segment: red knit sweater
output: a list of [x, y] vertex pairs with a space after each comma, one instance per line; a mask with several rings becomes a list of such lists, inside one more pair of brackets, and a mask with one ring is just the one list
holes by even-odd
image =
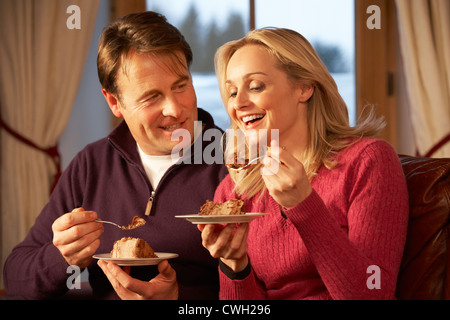
[[[247, 212], [267, 212], [271, 214], [256, 219], [250, 223], [248, 238], [248, 254], [251, 266], [251, 273], [244, 280], [232, 280], [220, 271], [221, 299], [394, 299], [397, 276], [402, 256], [406, 236], [408, 213], [408, 196], [404, 175], [396, 153], [389, 144], [381, 140], [364, 138], [338, 154], [338, 166], [331, 170], [321, 167], [312, 182], [313, 192], [303, 202], [285, 212], [287, 219], [282, 217], [278, 205], [267, 191], [261, 200], [255, 197], [245, 202]], [[215, 202], [235, 198], [232, 181], [228, 175], [216, 191]]]

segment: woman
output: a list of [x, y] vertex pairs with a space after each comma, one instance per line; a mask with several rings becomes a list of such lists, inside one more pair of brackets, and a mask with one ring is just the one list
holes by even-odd
[[[203, 244], [213, 257], [220, 258], [221, 299], [393, 299], [406, 235], [408, 211], [407, 188], [399, 160], [393, 148], [386, 142], [373, 138], [384, 126], [383, 120], [375, 117], [373, 110], [353, 128], [349, 126], [346, 106], [334, 81], [312, 47], [304, 37], [290, 29], [265, 28], [249, 32], [243, 39], [224, 44], [216, 54], [216, 71], [219, 81], [222, 98], [232, 121], [232, 127], [246, 131], [255, 129], [278, 130], [279, 140], [272, 140], [264, 161], [251, 169], [232, 171], [217, 188], [214, 201], [221, 202], [234, 198], [243, 198], [247, 212], [264, 212], [269, 213], [247, 224], [221, 226], [214, 224], [201, 226]], [[266, 171], [260, 174], [262, 165]]]

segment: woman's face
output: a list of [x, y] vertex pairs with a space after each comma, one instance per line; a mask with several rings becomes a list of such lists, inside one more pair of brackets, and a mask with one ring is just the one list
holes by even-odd
[[279, 136], [281, 145], [286, 145], [287, 140], [298, 139], [306, 139], [307, 132], [306, 103], [312, 94], [313, 90], [312, 86], [295, 86], [289, 79], [287, 74], [276, 66], [276, 59], [267, 52], [265, 48], [259, 45], [246, 45], [236, 51], [230, 60], [226, 72], [226, 88], [229, 99], [227, 106], [227, 111], [232, 120], [243, 130], [257, 129], [267, 129], [270, 135], [270, 129], [279, 129]]

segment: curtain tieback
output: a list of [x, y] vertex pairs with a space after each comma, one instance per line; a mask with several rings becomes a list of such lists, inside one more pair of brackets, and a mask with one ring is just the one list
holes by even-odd
[[52, 160], [55, 166], [57, 171], [54, 177], [54, 181], [51, 187], [50, 193], [52, 193], [60, 177], [62, 172], [61, 167], [61, 159], [57, 144], [54, 146], [47, 148], [43, 148], [37, 145], [14, 130], [5, 123], [0, 116], [0, 127], [2, 128], [16, 139], [25, 144], [48, 155]]
[[423, 155], [420, 155], [418, 151], [416, 151], [416, 156], [421, 157], [430, 157], [438, 150], [447, 143], [450, 142], [450, 133], [449, 133], [437, 143], [427, 152]]

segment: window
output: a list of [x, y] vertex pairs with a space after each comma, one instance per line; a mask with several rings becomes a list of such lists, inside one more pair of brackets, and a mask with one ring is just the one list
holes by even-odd
[[240, 0], [226, 0], [222, 1], [200, 0], [183, 1], [177, 0], [147, 0], [147, 9], [158, 12], [166, 16], [169, 22], [178, 28], [186, 38], [193, 51], [194, 59], [191, 70], [198, 101], [198, 107], [202, 108], [212, 114], [217, 125], [223, 129], [230, 127], [229, 118], [221, 99], [217, 81], [214, 71], [214, 53], [223, 43], [243, 37], [249, 29], [249, 2]]
[[[257, 28], [267, 26], [285, 27], [293, 29], [301, 33], [312, 43], [331, 73], [337, 84], [340, 92], [346, 103], [349, 111], [350, 124], [354, 124], [356, 118], [354, 56], [355, 49], [354, 40], [354, 0], [318, 0], [314, 1], [304, 0], [256, 0], [255, 5], [255, 24]], [[191, 70], [198, 99], [198, 105], [211, 113], [220, 127], [225, 128], [229, 127], [229, 120], [221, 100], [213, 68], [213, 57], [216, 50], [219, 46], [228, 41], [240, 38], [250, 29], [250, 1], [234, 0], [213, 1], [207, 0], [193, 0], [189, 1], [171, 0], [147, 0], [147, 9], [163, 13], [170, 22], [180, 29], [192, 47], [194, 55], [194, 62]]]
[[336, 82], [340, 93], [347, 105], [351, 125], [355, 123], [356, 116], [355, 97], [355, 60], [354, 0], [280, 0], [257, 0], [255, 7], [255, 28], [270, 26], [290, 28], [300, 33], [310, 41], [325, 64]]

